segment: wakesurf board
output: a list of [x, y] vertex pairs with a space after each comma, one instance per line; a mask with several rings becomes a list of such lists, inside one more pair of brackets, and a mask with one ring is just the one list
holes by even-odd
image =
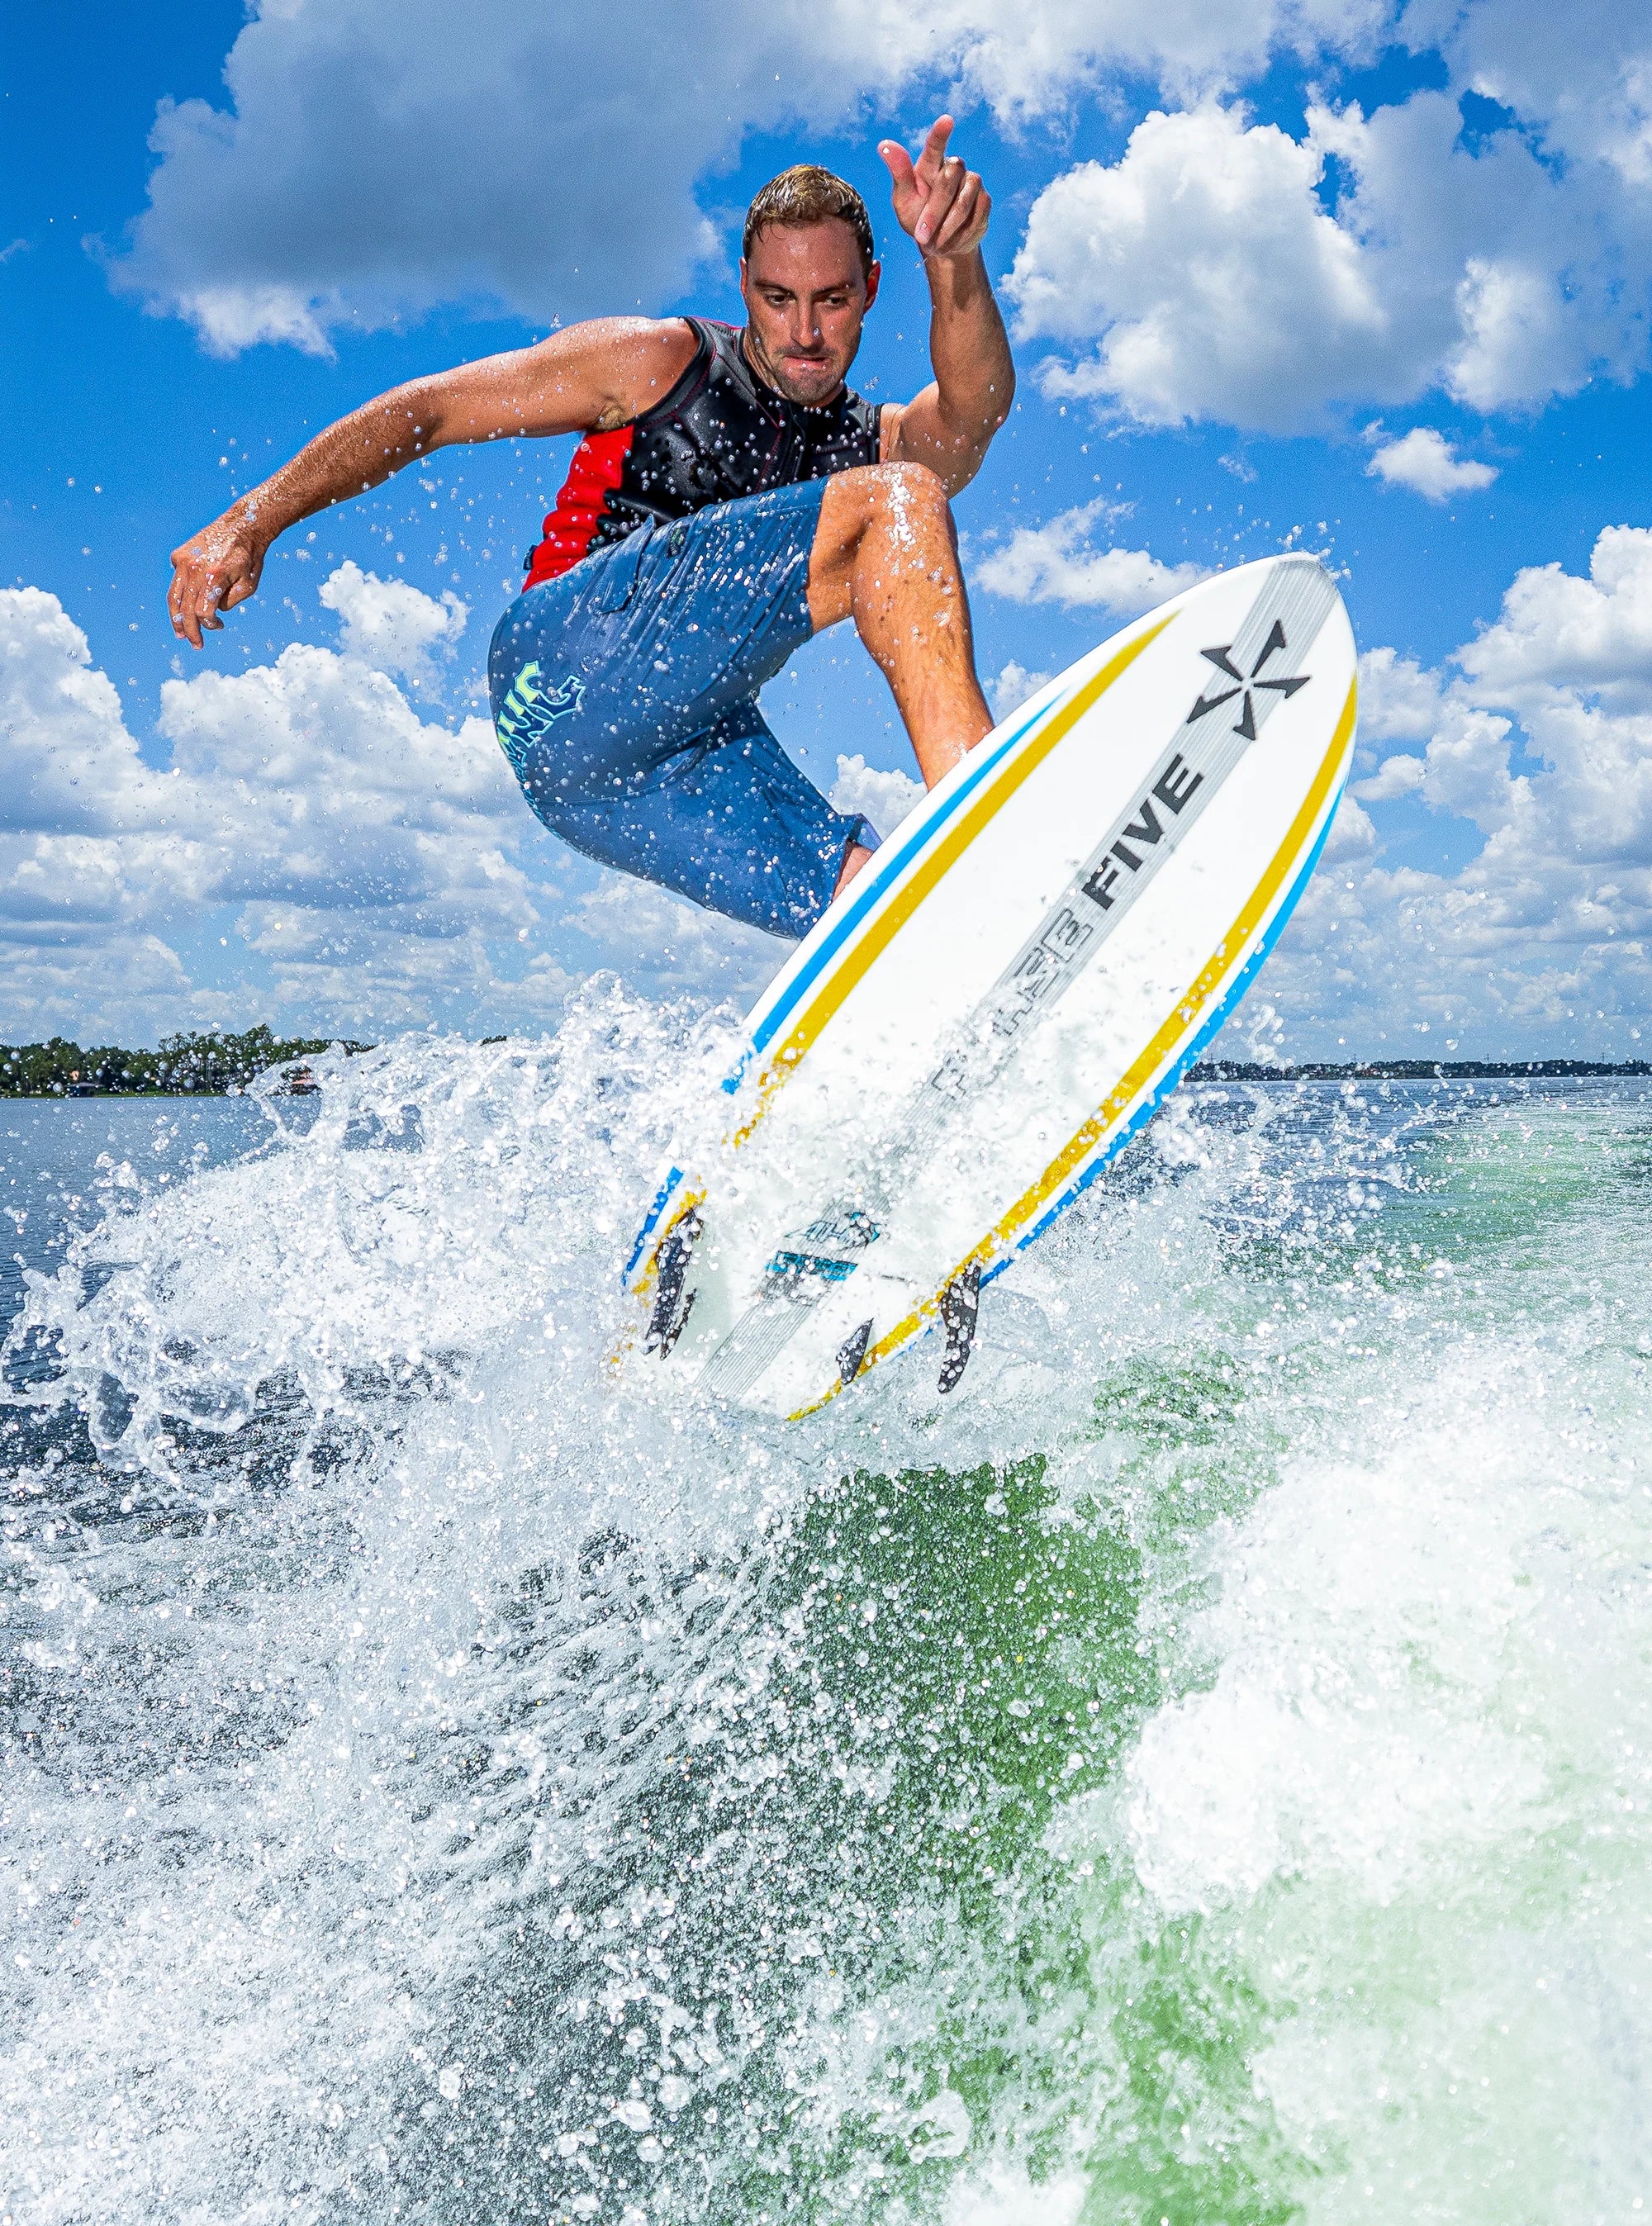
[[745, 1053], [728, 1079], [724, 1141], [702, 1166], [671, 1167], [645, 1220], [626, 1273], [637, 1307], [629, 1364], [651, 1366], [685, 1390], [794, 1419], [818, 1409], [932, 1328], [944, 1331], [937, 1389], [956, 1386], [969, 1355], [980, 1289], [1052, 1226], [1136, 1133], [1233, 1010], [1282, 931], [1321, 851], [1351, 761], [1356, 722], [1356, 646], [1337, 587], [1314, 557], [1293, 553], [1217, 574], [1127, 627], [1033, 695], [929, 792], [803, 941], [750, 1014]]

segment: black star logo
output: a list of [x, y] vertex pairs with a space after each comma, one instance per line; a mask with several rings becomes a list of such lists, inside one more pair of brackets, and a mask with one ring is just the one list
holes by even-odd
[[1236, 685], [1211, 696], [1201, 696], [1187, 716], [1190, 725], [1212, 710], [1243, 694], [1242, 716], [1232, 730], [1248, 741], [1256, 739], [1252, 690], [1269, 690], [1286, 700], [1307, 682], [1309, 675], [1286, 678], [1261, 678], [1262, 669], [1272, 656], [1287, 646], [1282, 624], [1276, 620], [1248, 677], [1231, 660], [1231, 644], [1203, 651], [1201, 654], [1235, 682]]

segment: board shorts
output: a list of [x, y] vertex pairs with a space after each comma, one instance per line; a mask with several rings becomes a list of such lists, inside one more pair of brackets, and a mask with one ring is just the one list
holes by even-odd
[[801, 938], [827, 909], [850, 846], [878, 847], [879, 836], [863, 815], [837, 812], [786, 755], [758, 709], [757, 692], [811, 635], [806, 580], [826, 480], [797, 483], [639, 530], [522, 595], [500, 620], [490, 650], [489, 684], [495, 731], [532, 808], [545, 825], [582, 854], [772, 934]]

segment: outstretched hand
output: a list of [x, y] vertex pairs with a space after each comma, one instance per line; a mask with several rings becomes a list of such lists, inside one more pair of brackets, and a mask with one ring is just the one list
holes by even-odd
[[987, 231], [992, 203], [978, 174], [967, 169], [962, 159], [945, 153], [955, 120], [944, 114], [935, 121], [915, 163], [899, 142], [882, 141], [878, 150], [892, 175], [893, 207], [897, 220], [927, 258], [951, 258], [975, 251]]
[[199, 649], [202, 646], [202, 630], [221, 629], [220, 612], [232, 608], [256, 592], [266, 549], [232, 512], [201, 531], [172, 553], [174, 576], [167, 601], [174, 632]]

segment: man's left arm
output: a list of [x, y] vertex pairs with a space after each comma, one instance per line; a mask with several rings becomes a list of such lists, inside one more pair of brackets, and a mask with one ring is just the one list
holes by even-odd
[[978, 175], [944, 151], [954, 124], [949, 116], [937, 120], [916, 164], [896, 143], [886, 142], [879, 149], [892, 173], [896, 217], [921, 250], [931, 296], [931, 355], [936, 380], [906, 405], [886, 405], [882, 418], [884, 460], [922, 462], [936, 472], [953, 496], [975, 476], [993, 436], [1007, 417], [1014, 390], [1014, 372], [1005, 328], [979, 245], [989, 220], [991, 202]]

